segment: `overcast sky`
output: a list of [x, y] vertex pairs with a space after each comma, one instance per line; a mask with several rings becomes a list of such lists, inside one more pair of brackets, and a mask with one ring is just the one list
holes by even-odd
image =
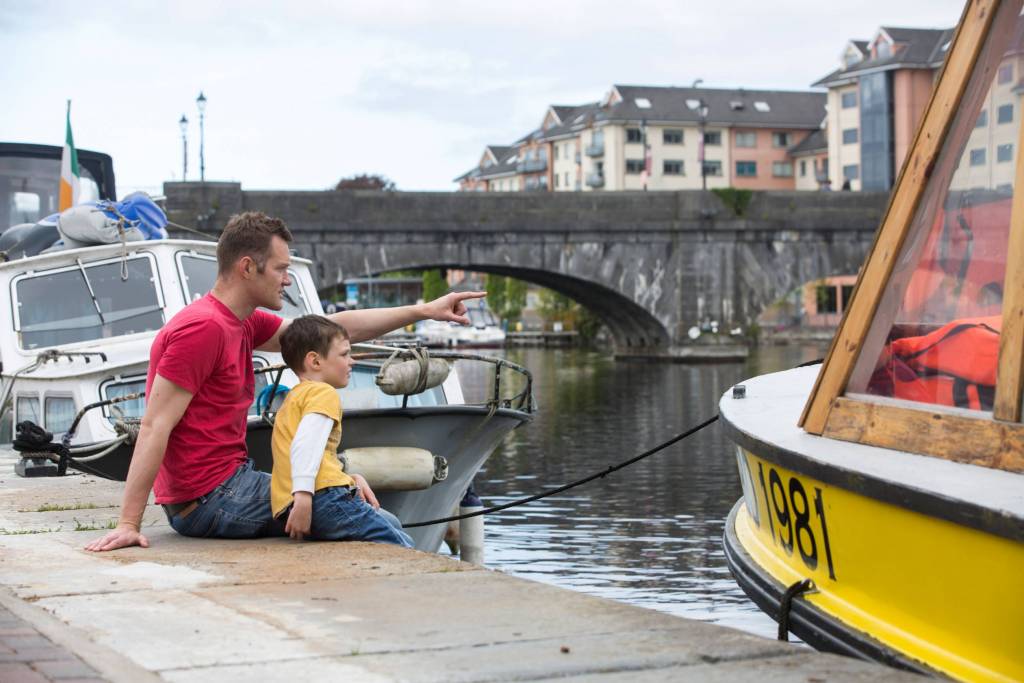
[[208, 180], [237, 180], [247, 189], [324, 189], [346, 175], [364, 172], [387, 174], [402, 190], [451, 190], [453, 178], [474, 166], [485, 144], [507, 144], [538, 126], [548, 104], [576, 104], [600, 99], [612, 84], [687, 85], [701, 77], [706, 87], [803, 89], [836, 67], [847, 39], [870, 39], [881, 25], [937, 28], [954, 26], [964, 3], [954, 0], [861, 0], [852, 4], [802, 0], [696, 2], [652, 0], [621, 2], [460, 2], [397, 0], [370, 2], [108, 2], [0, 0], [0, 141], [63, 144], [65, 100], [72, 99], [72, 125], [77, 146], [112, 154], [120, 195], [137, 188], [159, 192], [162, 181], [182, 177], [182, 147], [178, 121], [183, 113], [189, 118], [189, 179], [198, 179], [198, 117], [195, 100], [201, 89], [207, 97], [205, 157]]

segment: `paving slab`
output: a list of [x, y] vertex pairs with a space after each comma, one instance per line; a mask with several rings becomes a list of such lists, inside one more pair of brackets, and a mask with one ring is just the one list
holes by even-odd
[[249, 541], [187, 539], [172, 532], [158, 507], [151, 506], [144, 519], [151, 546], [94, 554], [82, 550], [116, 515], [122, 484], [84, 476], [33, 480], [16, 478], [0, 452], [0, 609], [0, 661], [10, 678], [46, 681], [94, 675], [110, 681], [463, 681], [542, 680], [571, 677], [575, 680], [729, 680], [784, 681], [912, 679], [875, 665], [826, 655], [737, 631], [508, 576], [434, 554], [369, 543], [300, 543], [281, 538]]

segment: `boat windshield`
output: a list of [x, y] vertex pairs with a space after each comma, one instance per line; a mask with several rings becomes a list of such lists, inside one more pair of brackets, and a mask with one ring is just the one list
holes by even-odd
[[[203, 296], [212, 289], [217, 273], [217, 263], [214, 257], [194, 254], [182, 253], [178, 259], [185, 294], [188, 301], [194, 301]], [[262, 309], [286, 318], [293, 318], [305, 315], [311, 312], [299, 285], [297, 273], [293, 270], [288, 270], [291, 283], [284, 291], [283, 308], [279, 311], [274, 311], [266, 308]]]
[[74, 266], [23, 276], [14, 280], [16, 325], [22, 349], [34, 349], [157, 330], [164, 324], [162, 297], [157, 288], [153, 262], [147, 254], [128, 258]]
[[[1004, 283], [1020, 130], [1024, 32], [1024, 23], [1018, 15], [1016, 21], [994, 22], [991, 36], [976, 64], [956, 116], [941, 149], [850, 382], [849, 391], [983, 411], [993, 410], [1001, 326]], [[891, 97], [891, 85], [883, 87], [872, 97]]]
[[[58, 212], [58, 197], [60, 170], [60, 159], [52, 159], [0, 156], [0, 230], [20, 223], [34, 223], [45, 217]], [[99, 187], [95, 179], [84, 166], [80, 166], [80, 202], [99, 200]]]
[[499, 323], [490, 310], [480, 307], [472, 307], [468, 309], [467, 313], [473, 326], [479, 328], [490, 326], [498, 326]]
[[[403, 396], [391, 396], [383, 393], [374, 381], [380, 369], [376, 366], [364, 365], [355, 365], [349, 383], [345, 388], [338, 390], [341, 398], [343, 409], [397, 408], [402, 406]], [[438, 386], [425, 391], [419, 394], [410, 395], [406, 406], [413, 407], [424, 407], [446, 405], [446, 400], [442, 387]]]

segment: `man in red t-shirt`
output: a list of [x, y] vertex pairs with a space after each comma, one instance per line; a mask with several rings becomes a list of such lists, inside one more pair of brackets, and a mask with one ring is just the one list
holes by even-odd
[[[93, 552], [149, 543], [139, 528], [151, 488], [166, 511], [173, 528], [184, 535], [241, 538], [283, 533], [273, 522], [269, 500], [269, 475], [253, 469], [245, 444], [247, 414], [254, 397], [252, 350], [279, 351], [279, 337], [291, 322], [257, 309], [281, 310], [283, 289], [291, 284], [288, 275], [291, 233], [282, 221], [258, 212], [248, 212], [231, 217], [217, 245], [218, 277], [211, 292], [176, 314], [158, 334], [152, 345], [147, 383], [147, 404], [126, 482], [118, 527], [85, 547]], [[419, 320], [431, 319], [468, 324], [464, 299], [484, 297], [482, 292], [452, 293], [426, 304], [391, 308], [347, 311], [327, 316], [347, 328], [353, 342], [367, 340]]]

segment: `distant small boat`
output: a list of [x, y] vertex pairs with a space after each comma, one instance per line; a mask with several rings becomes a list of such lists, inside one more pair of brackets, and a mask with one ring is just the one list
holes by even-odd
[[498, 320], [484, 304], [469, 306], [467, 314], [472, 324], [468, 326], [430, 320], [418, 322], [414, 328], [417, 339], [423, 344], [430, 347], [469, 348], [498, 348], [505, 345], [506, 335]]

